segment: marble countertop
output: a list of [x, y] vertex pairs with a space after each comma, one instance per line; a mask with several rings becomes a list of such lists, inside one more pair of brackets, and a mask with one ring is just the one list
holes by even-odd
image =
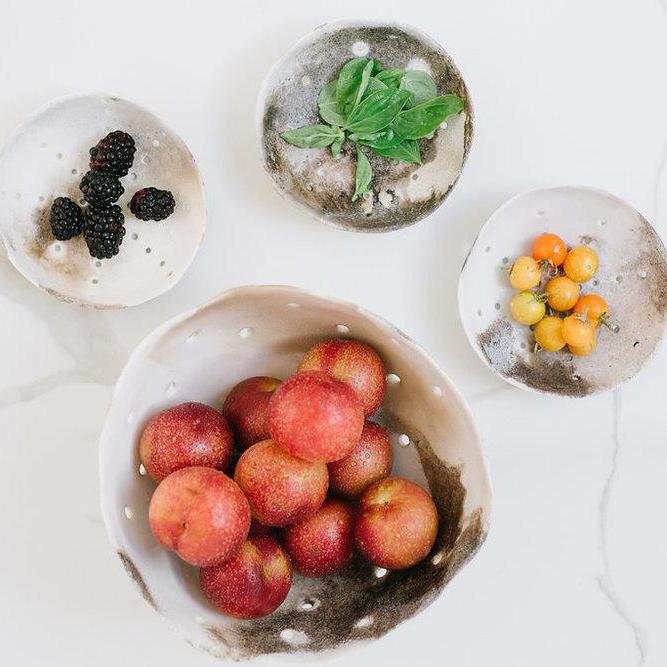
[[[0, 376], [0, 504], [4, 507], [0, 556], [0, 662], [9, 665], [214, 665], [217, 661], [188, 647], [138, 596], [108, 545], [98, 502], [97, 442], [115, 379], [136, 343], [162, 321], [232, 286], [253, 283], [289, 283], [353, 301], [383, 315], [424, 345], [469, 399], [483, 435], [495, 491], [492, 529], [485, 546], [429, 609], [380, 640], [345, 657], [345, 663], [544, 666], [587, 665], [659, 667], [667, 664], [667, 539], [664, 516], [667, 499], [667, 412], [664, 408], [665, 345], [642, 374], [614, 392], [578, 401], [530, 394], [503, 383], [484, 368], [466, 341], [457, 316], [456, 290], [459, 268], [480, 226], [495, 208], [517, 191], [554, 184], [592, 185], [615, 193], [642, 211], [667, 240], [667, 7], [658, 0], [524, 0], [408, 3], [342, 0], [326, 8], [306, 1], [166, 4], [119, 0], [112, 6], [66, 0], [56, 3], [7, 0], [0, 21], [0, 143], [36, 107], [63, 93], [106, 90], [148, 106], [181, 134], [199, 162], [207, 187], [209, 221], [206, 242], [183, 280], [168, 294], [144, 305], [121, 311], [94, 311], [63, 304], [30, 285], [2, 257], [0, 264], [1, 341]], [[431, 218], [410, 229], [385, 235], [359, 235], [326, 228], [279, 198], [260, 166], [255, 141], [254, 106], [260, 83], [269, 66], [305, 32], [329, 19], [361, 15], [405, 21], [424, 28], [450, 51], [466, 76], [476, 108], [477, 134], [463, 178], [444, 206]], [[104, 24], [112, 14], [125, 31]]]

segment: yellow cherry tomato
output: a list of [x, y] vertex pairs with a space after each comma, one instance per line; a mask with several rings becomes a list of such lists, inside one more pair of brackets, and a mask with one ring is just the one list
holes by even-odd
[[568, 345], [568, 348], [571, 353], [578, 356], [586, 356], [592, 353], [596, 348], [596, 337], [594, 332], [593, 337], [589, 344], [585, 346], [579, 347]]
[[554, 266], [560, 266], [563, 262], [567, 253], [567, 247], [564, 241], [557, 235], [553, 233], [543, 233], [535, 239], [532, 250], [534, 259], [539, 260], [545, 260], [549, 262]]
[[609, 313], [609, 308], [605, 299], [601, 296], [594, 293], [581, 296], [574, 307], [573, 311], [576, 315], [586, 313], [587, 318], [593, 322], [595, 326], [599, 326], [600, 322], [604, 323]]
[[563, 264], [563, 268], [566, 275], [573, 280], [580, 283], [588, 281], [597, 272], [599, 264], [598, 256], [595, 250], [588, 246], [577, 246], [568, 252]]
[[537, 324], [544, 316], [546, 311], [545, 305], [540, 296], [530, 291], [522, 291], [514, 296], [510, 304], [510, 311], [514, 319], [522, 324], [529, 325]]
[[547, 316], [538, 322], [534, 330], [535, 342], [542, 348], [549, 351], [556, 351], [562, 349], [566, 344], [562, 334], [562, 329], [563, 319], [555, 316]]
[[516, 259], [511, 268], [509, 277], [511, 285], [516, 289], [524, 291], [536, 287], [541, 281], [541, 269], [540, 265], [534, 258], [523, 256]]
[[589, 320], [579, 315], [571, 315], [563, 319], [562, 330], [562, 336], [567, 344], [578, 349], [590, 347], [595, 339], [595, 325]]
[[578, 301], [580, 294], [580, 287], [576, 282], [565, 276], [558, 276], [549, 280], [545, 289], [547, 296], [547, 302], [552, 309], [559, 311], [566, 311], [572, 309]]

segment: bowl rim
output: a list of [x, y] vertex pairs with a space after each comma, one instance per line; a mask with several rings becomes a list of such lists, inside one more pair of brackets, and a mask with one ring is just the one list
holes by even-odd
[[463, 261], [459, 274], [457, 291], [458, 313], [460, 323], [470, 345], [484, 365], [498, 377], [513, 386], [532, 393], [545, 396], [557, 396], [571, 400], [580, 400], [613, 391], [635, 378], [654, 358], [658, 352], [665, 344], [665, 334], [667, 330], [667, 316], [664, 321], [662, 336], [641, 367], [631, 376], [617, 380], [612, 386], [598, 389], [588, 394], [582, 395], [573, 395], [532, 387], [517, 380], [513, 377], [504, 375], [490, 364], [480, 348], [473, 341], [472, 332], [467, 328], [464, 313], [462, 293], [464, 276], [469, 258], [485, 229], [493, 223], [495, 218], [522, 198], [535, 193], [547, 191], [582, 191], [612, 199], [616, 203], [635, 212], [645, 224], [653, 230], [663, 246], [663, 254], [667, 261], [667, 251], [664, 240], [657, 230], [647, 218], [629, 202], [614, 194], [602, 188], [594, 186], [565, 184], [566, 185], [549, 185], [521, 190], [502, 203], [492, 212], [479, 229]]
[[[397, 231], [411, 227], [422, 221], [433, 217], [449, 197], [462, 177], [470, 154], [475, 144], [476, 116], [470, 86], [459, 63], [455, 61], [452, 55], [435, 39], [421, 29], [412, 24], [394, 20], [380, 20], [372, 18], [338, 18], [318, 25], [298, 39], [281, 57], [274, 61], [265, 75], [257, 95], [255, 110], [256, 139], [263, 171], [267, 174], [274, 188], [283, 199], [322, 223], [341, 231], [368, 234], [379, 234]], [[266, 167], [266, 155], [263, 137], [263, 120], [269, 84], [277, 71], [288, 61], [295, 50], [307, 43], [318, 34], [344, 27], [390, 27], [406, 32], [439, 49], [448, 57], [463, 82], [468, 95], [466, 113], [470, 126], [469, 138], [464, 140], [464, 149], [462, 163], [456, 178], [445, 195], [433, 210], [402, 224], [370, 228], [352, 227], [341, 224], [318, 212], [313, 208], [293, 197], [280, 187]]]
[[[156, 340], [174, 326], [183, 322], [203, 310], [237, 296], [272, 290], [289, 290], [295, 297], [304, 296], [314, 298], [352, 309], [375, 324], [388, 328], [405, 342], [413, 352], [420, 356], [437, 371], [440, 380], [459, 402], [461, 408], [472, 429], [470, 445], [474, 450], [479, 461], [481, 480], [485, 486], [482, 539], [466, 561], [471, 560], [481, 548], [486, 540], [492, 523], [494, 494], [486, 455], [484, 450], [482, 436], [472, 411], [464, 395], [424, 348], [385, 318], [351, 302], [337, 297], [329, 297], [313, 291], [290, 285], [272, 284], [252, 284], [233, 287], [225, 290], [206, 302], [167, 319], [152, 330], [140, 341], [129, 356], [115, 384], [104, 419], [104, 424], [99, 438], [97, 451], [98, 463], [99, 502], [109, 544], [117, 554], [123, 548], [112, 528], [114, 521], [111, 516], [113, 512], [107, 491], [110, 483], [105, 474], [102, 452], [111, 440], [111, 427], [109, 418], [128, 374], [130, 366], [150, 348]], [[151, 605], [158, 614], [181, 636], [187, 639], [187, 635], [178, 623], [155, 606]], [[126, 572], [141, 596], [142, 590], [140, 582], [131, 577], [125, 568]], [[327, 654], [307, 652], [304, 656], [322, 655]], [[124, 565], [120, 557], [119, 565]], [[284, 654], [275, 654], [279, 657]]]
[[35, 287], [64, 303], [75, 304], [81, 307], [99, 310], [120, 310], [147, 303], [167, 293], [179, 283], [187, 272], [202, 246], [206, 234], [208, 214], [205, 183], [197, 161], [189, 146], [175, 130], [159, 116], [144, 105], [116, 94], [93, 90], [70, 93], [49, 99], [29, 112], [20, 123], [11, 130], [6, 140], [0, 144], [0, 163], [5, 159], [7, 154], [17, 139], [30, 125], [36, 119], [56, 106], [83, 98], [106, 98], [127, 103], [146, 113], [175, 136], [183, 145], [195, 168], [198, 187], [202, 197], [203, 213], [198, 242], [184, 264], [180, 275], [176, 281], [147, 298], [120, 304], [107, 304], [78, 299], [41, 284], [33, 277], [24, 272], [18, 260], [19, 253], [12, 248], [5, 235], [2, 226], [0, 226], [0, 238], [8, 259], [16, 271]]

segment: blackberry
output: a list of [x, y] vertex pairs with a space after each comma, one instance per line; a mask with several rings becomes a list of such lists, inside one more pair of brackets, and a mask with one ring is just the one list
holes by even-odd
[[99, 208], [107, 207], [117, 200], [123, 194], [124, 189], [117, 177], [112, 175], [97, 171], [90, 171], [85, 174], [80, 183], [80, 189], [83, 194], [86, 201], [93, 206]]
[[50, 224], [55, 239], [65, 241], [81, 234], [83, 223], [83, 213], [79, 206], [71, 199], [66, 197], [58, 197], [53, 202], [50, 213]]
[[90, 149], [90, 169], [121, 177], [126, 175], [132, 166], [136, 149], [134, 139], [124, 131], [117, 130], [110, 133]]
[[125, 233], [124, 222], [124, 217], [120, 207], [114, 204], [105, 208], [99, 208], [89, 207], [86, 211], [84, 219], [83, 234], [91, 256], [100, 259], [110, 258], [117, 255]]
[[151, 220], [158, 221], [164, 220], [174, 212], [175, 204], [175, 199], [170, 191], [162, 190], [153, 187], [149, 187], [140, 190], [135, 193], [130, 203], [130, 211], [138, 218], [145, 221]]

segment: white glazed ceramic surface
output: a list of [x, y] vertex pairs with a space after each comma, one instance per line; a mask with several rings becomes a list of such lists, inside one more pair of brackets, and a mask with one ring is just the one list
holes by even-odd
[[[166, 291], [178, 282], [197, 252], [205, 231], [206, 211], [203, 184], [193, 158], [182, 140], [150, 112], [128, 101], [103, 95], [80, 95], [55, 100], [31, 116], [4, 146], [0, 155], [0, 233], [12, 263], [32, 283], [65, 300], [98, 307], [124, 307], [142, 303]], [[110, 131], [117, 129], [128, 131], [135, 140], [137, 149], [132, 170], [121, 181], [125, 191], [119, 202], [125, 216], [126, 233], [118, 255], [108, 261], [91, 258], [82, 236], [66, 241], [56, 241], [50, 230], [49, 213], [53, 199], [61, 195], [80, 201], [79, 182], [88, 169], [89, 149]], [[150, 186], [171, 190], [176, 200], [176, 211], [164, 222], [142, 222], [130, 213], [128, 204], [135, 191]]]
[[[148, 602], [175, 625], [191, 643], [223, 658], [249, 658], [271, 654], [329, 651], [378, 637], [425, 607], [482, 544], [489, 526], [491, 491], [478, 431], [463, 397], [421, 348], [388, 323], [356, 306], [289, 287], [259, 286], [229, 290], [210, 303], [167, 322], [147, 337], [136, 349], [118, 381], [100, 444], [101, 502], [111, 543]], [[339, 576], [318, 579], [297, 578], [287, 599], [275, 614], [255, 621], [239, 621], [221, 615], [208, 605], [199, 590], [196, 571], [157, 544], [150, 532], [147, 513], [154, 484], [140, 473], [137, 444], [143, 425], [154, 412], [182, 401], [197, 400], [220, 406], [227, 392], [241, 379], [260, 374], [284, 377], [294, 372], [303, 353], [316, 341], [331, 336], [348, 336], [366, 341], [381, 353], [388, 372], [387, 397], [377, 418], [390, 429], [395, 446], [396, 472], [429, 487], [440, 513], [441, 529], [432, 555], [413, 569], [393, 572], [380, 571], [360, 560]], [[406, 447], [398, 444], [401, 435], [410, 437]]]
[[[265, 81], [257, 102], [257, 118], [263, 164], [280, 193], [322, 221], [344, 229], [365, 232], [383, 232], [411, 225], [437, 209], [457, 182], [470, 148], [473, 132], [473, 109], [466, 85], [456, 65], [443, 48], [427, 35], [413, 27], [384, 21], [340, 20], [321, 26], [301, 39], [271, 70]], [[455, 93], [464, 100], [465, 111], [446, 120], [431, 139], [421, 142], [423, 165], [410, 164], [368, 154], [374, 173], [371, 190], [355, 202], [351, 202], [356, 170], [356, 153], [350, 142], [346, 142], [340, 159], [333, 158], [329, 149], [303, 149], [290, 145], [279, 137], [281, 131], [323, 121], [318, 116], [317, 99], [321, 88], [335, 78], [346, 61], [359, 56], [376, 57], [385, 68], [394, 67], [425, 70], [432, 75], [441, 94]]]
[[[502, 378], [517, 386], [542, 392], [581, 396], [611, 389], [635, 375], [652, 355], [664, 334], [667, 303], [667, 254], [661, 241], [650, 224], [627, 203], [603, 191], [581, 187], [558, 187], [531, 191], [511, 199], [494, 213], [481, 230], [464, 264], [459, 283], [459, 312], [469, 341], [482, 360]], [[600, 327], [596, 352], [586, 357], [573, 356], [567, 351], [533, 353], [534, 339], [531, 329], [512, 320], [509, 313], [509, 303], [515, 292], [509, 283], [507, 270], [516, 256], [530, 255], [533, 238], [546, 231], [559, 234], [569, 246], [588, 244], [599, 253], [600, 267], [594, 279], [582, 285], [582, 293], [598, 292], [609, 302], [612, 331]]]

